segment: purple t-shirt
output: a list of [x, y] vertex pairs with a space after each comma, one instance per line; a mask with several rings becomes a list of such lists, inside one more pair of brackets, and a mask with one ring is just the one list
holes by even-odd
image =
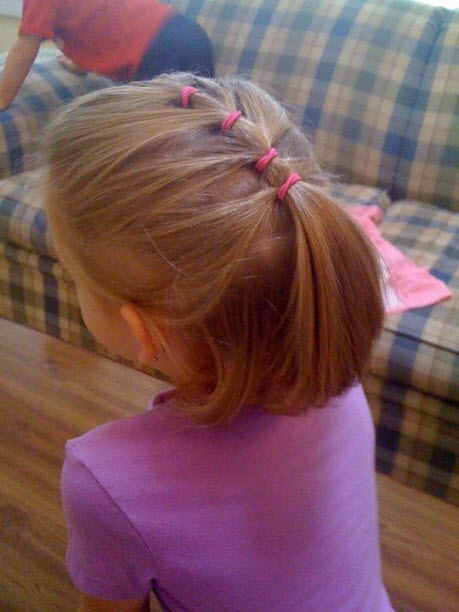
[[173, 399], [153, 401], [151, 410], [134, 417], [105, 424], [68, 443], [62, 478], [62, 491], [69, 532], [67, 563], [74, 585], [87, 594], [113, 600], [142, 597], [153, 587], [165, 610], [204, 612], [281, 612], [329, 611], [380, 612], [393, 610], [382, 582], [378, 532], [374, 464], [374, 430], [366, 399], [359, 385], [321, 410], [311, 410], [299, 417], [272, 416], [255, 407], [247, 408], [232, 422], [220, 428], [201, 427], [173, 411]]

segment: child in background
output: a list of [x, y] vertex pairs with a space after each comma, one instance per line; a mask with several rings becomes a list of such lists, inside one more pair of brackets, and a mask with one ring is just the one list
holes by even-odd
[[23, 11], [17, 40], [9, 52], [0, 84], [0, 111], [8, 107], [16, 97], [37, 56], [42, 40], [52, 39], [64, 54], [62, 62], [65, 67], [73, 71], [93, 71], [109, 77], [116, 81], [123, 81], [147, 79], [163, 72], [187, 70], [213, 77], [214, 65], [211, 44], [204, 30], [192, 20], [175, 12], [171, 6], [152, 0], [23, 0]]
[[152, 588], [166, 611], [271, 612], [380, 612], [392, 610], [381, 576], [374, 465], [374, 426], [359, 381], [384, 317], [378, 267], [371, 245], [349, 216], [324, 193], [325, 180], [304, 137], [278, 103], [252, 83], [237, 79], [209, 79], [179, 74], [159, 76], [150, 82], [110, 88], [83, 97], [61, 110], [44, 136], [47, 161], [45, 188], [47, 214], [58, 257], [75, 281], [83, 318], [95, 337], [118, 355], [151, 365], [171, 379], [175, 388], [153, 399], [148, 412], [99, 427], [68, 443], [61, 484], [69, 535], [67, 564], [75, 586], [83, 592], [82, 610], [148, 610], [148, 595]]

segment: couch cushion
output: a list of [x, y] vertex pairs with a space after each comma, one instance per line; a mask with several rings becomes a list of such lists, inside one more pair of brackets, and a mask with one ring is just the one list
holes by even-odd
[[457, 139], [452, 130], [458, 79], [454, 43], [459, 31], [459, 13], [418, 3], [395, 0], [291, 0], [284, 2], [269, 0], [173, 0], [173, 4], [205, 27], [215, 48], [217, 74], [244, 74], [255, 80], [297, 110], [305, 130], [313, 136], [318, 157], [332, 166], [349, 182], [377, 185], [396, 190], [396, 198], [411, 197], [451, 208], [459, 203], [459, 175], [451, 169], [459, 154]]
[[459, 214], [416, 202], [400, 201], [390, 206], [380, 227], [383, 236], [419, 265], [428, 268], [432, 274], [443, 281], [453, 294], [451, 298], [430, 307], [416, 309], [387, 317], [382, 335], [376, 349], [371, 371], [376, 376], [454, 403], [459, 402]]
[[459, 81], [459, 11], [440, 12], [429, 25], [439, 33], [430, 55], [420, 86], [420, 90], [413, 103], [413, 108], [400, 151], [400, 159], [393, 185], [392, 195], [394, 200], [403, 197], [416, 199], [418, 193], [422, 193], [429, 203], [454, 210], [459, 210], [459, 107], [458, 103]]
[[[52, 112], [63, 102], [93, 90], [105, 87], [112, 83], [109, 79], [93, 74], [82, 76], [73, 74], [64, 69], [56, 59], [57, 51], [45, 49], [41, 51], [22, 87], [16, 99], [6, 111], [0, 112], [0, 178], [6, 177], [34, 167], [39, 163], [35, 154], [37, 149], [37, 134]], [[3, 53], [0, 57], [0, 74], [7, 55]]]

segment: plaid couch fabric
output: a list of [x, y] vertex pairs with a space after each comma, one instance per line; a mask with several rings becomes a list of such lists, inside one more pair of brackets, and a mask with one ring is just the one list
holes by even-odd
[[[61, 68], [56, 58], [57, 52], [51, 49], [41, 51], [16, 100], [5, 112], [0, 112], [0, 178], [15, 174], [34, 167], [40, 162], [37, 156], [38, 143], [37, 136], [40, 129], [46, 122], [50, 115], [61, 103], [96, 89], [107, 86], [111, 81], [105, 78], [92, 74], [82, 77], [71, 73]], [[0, 59], [0, 72], [2, 72], [6, 54], [1, 54]]]
[[396, 198], [407, 197], [415, 199], [421, 194], [423, 199], [433, 204], [459, 210], [458, 170], [459, 164], [459, 108], [457, 103], [459, 86], [459, 10], [446, 12], [443, 8], [433, 12], [426, 27], [434, 30], [437, 35], [433, 47], [428, 50], [429, 55], [418, 93], [413, 101], [413, 108], [401, 147], [399, 165], [394, 179], [392, 195]]
[[376, 425], [377, 442], [376, 461], [377, 470], [390, 475], [401, 482], [441, 498], [455, 505], [459, 505], [459, 492], [457, 470], [457, 455], [458, 433], [457, 403], [449, 403], [440, 398], [420, 392], [415, 389], [369, 374], [363, 382]]
[[172, 0], [178, 9], [201, 23], [207, 30], [215, 48], [218, 74], [238, 74], [247, 75], [278, 96], [297, 111], [307, 132], [312, 135], [319, 158], [352, 181], [386, 187], [392, 199], [409, 197], [447, 208], [459, 207], [459, 181], [456, 169], [459, 163], [459, 144], [457, 104], [457, 84], [459, 80], [459, 12], [395, 0], [237, 0]]
[[412, 201], [400, 201], [391, 204], [386, 213], [381, 228], [383, 236], [419, 265], [428, 268], [432, 274], [446, 283], [453, 294], [452, 298], [430, 307], [416, 309], [387, 317], [382, 335], [376, 348], [370, 372], [365, 384], [377, 426], [377, 468], [405, 482], [455, 503], [459, 504], [459, 482], [457, 467], [459, 409], [459, 214]]

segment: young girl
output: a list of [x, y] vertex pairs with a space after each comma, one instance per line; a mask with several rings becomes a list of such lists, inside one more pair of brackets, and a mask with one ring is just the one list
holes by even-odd
[[23, 12], [17, 40], [9, 52], [0, 84], [0, 111], [8, 107], [15, 98], [28, 73], [38, 53], [42, 40], [51, 38], [64, 53], [62, 64], [72, 71], [94, 71], [118, 81], [138, 80], [150, 78], [160, 73], [181, 70], [187, 70], [213, 77], [214, 64], [211, 44], [204, 30], [191, 19], [175, 13], [171, 6], [152, 0], [59, 0], [23, 0]]
[[75, 281], [84, 321], [98, 340], [120, 355], [151, 365], [171, 379], [174, 389], [153, 399], [148, 412], [104, 425], [68, 443], [62, 479], [63, 497], [69, 532], [67, 563], [73, 582], [84, 593], [81, 610], [145, 610], [151, 588], [166, 610], [241, 612], [289, 611], [376, 612], [392, 610], [381, 579], [374, 466], [374, 427], [359, 381], [383, 317], [378, 265], [369, 243], [350, 217], [324, 194], [325, 180], [304, 137], [273, 98], [251, 83], [236, 79], [213, 80], [178, 74], [158, 77], [149, 83], [109, 88], [84, 97], [59, 112], [45, 136], [47, 156], [46, 208], [58, 256]]

